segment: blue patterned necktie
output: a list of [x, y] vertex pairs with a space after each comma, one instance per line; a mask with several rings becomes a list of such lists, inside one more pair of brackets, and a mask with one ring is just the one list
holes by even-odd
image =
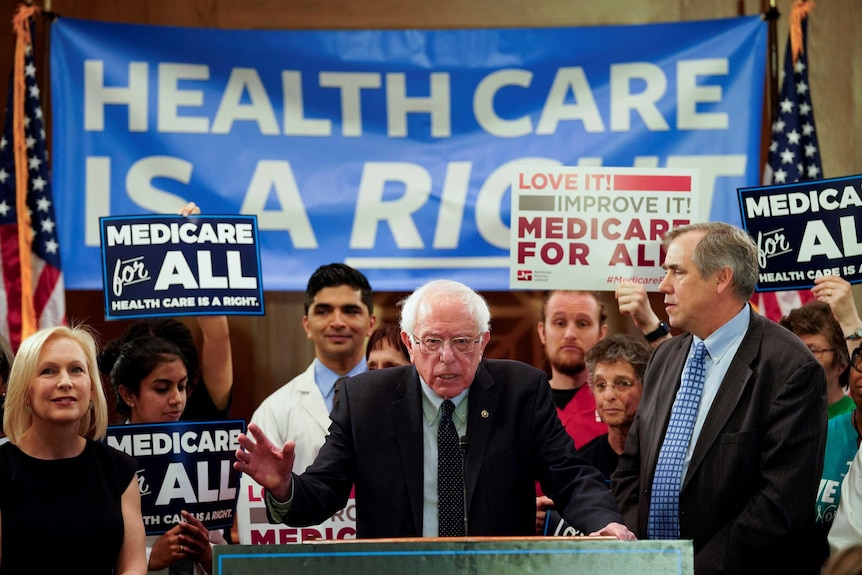
[[439, 537], [465, 536], [464, 521], [463, 472], [459, 442], [459, 438], [452, 417], [455, 407], [452, 401], [447, 399], [443, 403], [440, 410], [440, 417], [438, 428], [438, 530]]
[[681, 384], [672, 407], [669, 422], [659, 454], [653, 480], [648, 523], [648, 539], [678, 539], [680, 534], [679, 519], [679, 497], [682, 479], [683, 464], [691, 439], [705, 380], [705, 365], [706, 349], [703, 342], [699, 342], [684, 369], [681, 380]]

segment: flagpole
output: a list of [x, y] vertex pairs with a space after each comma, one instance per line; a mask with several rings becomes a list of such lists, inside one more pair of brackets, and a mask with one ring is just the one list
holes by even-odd
[[761, 18], [767, 22], [768, 26], [768, 46], [767, 69], [769, 104], [768, 108], [770, 121], [775, 116], [777, 111], [778, 89], [778, 51], [777, 24], [780, 14], [776, 6], [776, 0], [761, 0]]
[[16, 39], [13, 78], [13, 144], [16, 178], [16, 206], [18, 222], [18, 235], [21, 301], [21, 340], [36, 332], [36, 316], [32, 293], [32, 271], [30, 259], [32, 248], [32, 237], [30, 215], [27, 203], [27, 194], [29, 182], [29, 167], [28, 163], [24, 121], [25, 116], [24, 107], [26, 94], [25, 77], [25, 52], [32, 44], [29, 23], [29, 18], [39, 11], [39, 7], [31, 5], [27, 6], [21, 5], [13, 20], [13, 26], [16, 33]]

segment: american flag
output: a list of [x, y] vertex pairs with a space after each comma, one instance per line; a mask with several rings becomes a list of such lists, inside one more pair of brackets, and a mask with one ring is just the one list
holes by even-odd
[[[823, 175], [819, 145], [816, 134], [808, 73], [807, 28], [807, 12], [811, 5], [803, 2], [795, 5], [793, 9], [796, 13], [791, 16], [791, 30], [785, 52], [783, 76], [775, 118], [772, 123], [772, 137], [769, 149], [768, 163], [764, 172], [764, 185], [793, 183], [801, 181], [822, 179]], [[813, 299], [813, 294], [807, 290], [755, 294], [754, 301], [760, 308], [762, 313], [776, 322], [791, 310]], [[794, 21], [800, 22], [798, 42], [792, 42]]]
[[[20, 341], [38, 328], [61, 324], [65, 321], [65, 296], [50, 175], [47, 159], [45, 133], [30, 32], [32, 7], [22, 7], [15, 16], [16, 42], [16, 60], [11, 79], [3, 134], [0, 138], [0, 276], [0, 332], [8, 338], [15, 350]], [[22, 182], [26, 185], [20, 189], [23, 210], [18, 208], [18, 187]], [[19, 152], [19, 165], [16, 171], [16, 147]], [[19, 237], [19, 229], [27, 231]]]

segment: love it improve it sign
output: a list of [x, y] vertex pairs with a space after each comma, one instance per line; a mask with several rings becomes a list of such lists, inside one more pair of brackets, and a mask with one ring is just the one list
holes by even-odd
[[664, 257], [661, 238], [670, 229], [695, 221], [698, 213], [698, 171], [686, 169], [610, 168], [523, 166], [515, 169], [512, 185], [512, 215], [510, 257], [510, 289], [556, 289], [613, 290], [623, 279], [645, 285], [647, 291], [656, 291], [665, 274], [661, 267]]
[[105, 317], [111, 319], [164, 316], [203, 315], [264, 315], [257, 223], [255, 216], [208, 216], [128, 216], [100, 218], [103, 273], [103, 286], [106, 306]]
[[862, 283], [862, 246], [857, 221], [862, 205], [862, 176], [855, 176], [776, 186], [745, 188], [738, 190], [743, 226], [757, 244], [759, 269], [757, 292], [812, 288], [815, 278], [827, 275], [839, 276], [851, 283]]

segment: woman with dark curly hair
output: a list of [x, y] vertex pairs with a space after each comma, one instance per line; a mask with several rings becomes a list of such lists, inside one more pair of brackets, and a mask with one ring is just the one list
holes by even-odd
[[[195, 374], [196, 362], [187, 358], [196, 358], [193, 346], [184, 350], [174, 342], [165, 338], [152, 336], [148, 329], [140, 329], [118, 344], [113, 343], [108, 352], [102, 354], [100, 365], [103, 370], [110, 370], [110, 378], [117, 400], [117, 410], [126, 423], [137, 424], [175, 422], [180, 420], [186, 408], [191, 385], [190, 373]], [[198, 573], [212, 571], [212, 552], [210, 543], [225, 544], [222, 530], [210, 531], [192, 515], [183, 511], [183, 520], [161, 536], [147, 536], [147, 559], [149, 572], [161, 572], [179, 564]]]

